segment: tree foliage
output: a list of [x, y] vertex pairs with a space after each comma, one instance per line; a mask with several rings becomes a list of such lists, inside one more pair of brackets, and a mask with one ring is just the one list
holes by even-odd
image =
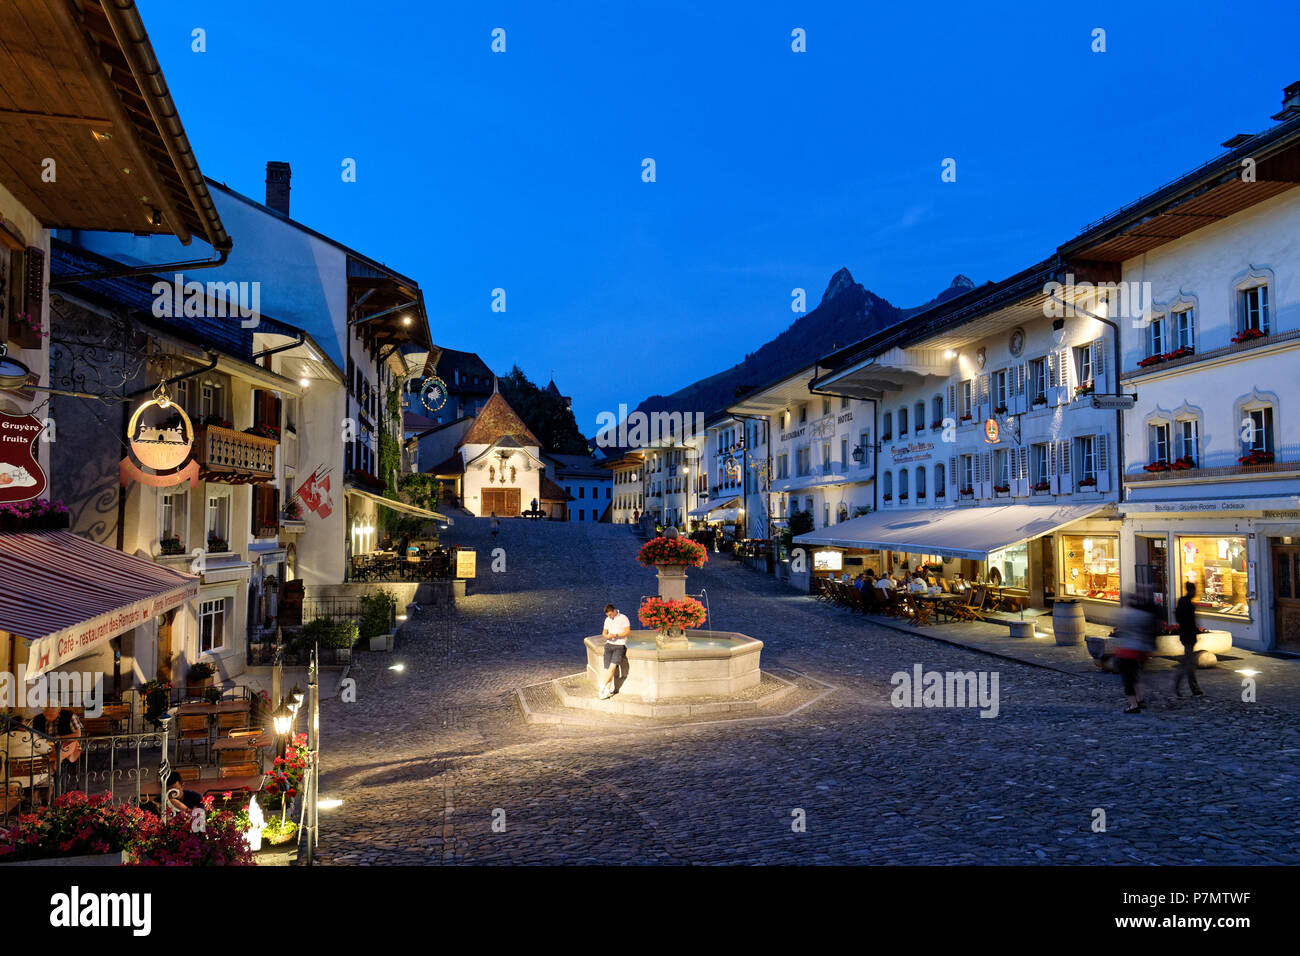
[[560, 396], [552, 394], [533, 383], [516, 364], [507, 375], [498, 379], [498, 387], [502, 396], [541, 443], [544, 449], [558, 454], [585, 454], [589, 451], [587, 442], [579, 430], [572, 411]]

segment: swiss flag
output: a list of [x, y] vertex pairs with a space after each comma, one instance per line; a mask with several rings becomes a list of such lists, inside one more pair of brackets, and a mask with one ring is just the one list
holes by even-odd
[[318, 480], [315, 470], [298, 490], [297, 494], [309, 510], [313, 511], [321, 518], [328, 517], [332, 512], [332, 500], [329, 493], [330, 481], [329, 474]]

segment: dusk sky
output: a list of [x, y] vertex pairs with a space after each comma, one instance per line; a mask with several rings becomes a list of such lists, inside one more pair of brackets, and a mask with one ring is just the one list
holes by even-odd
[[[425, 292], [435, 343], [478, 352], [499, 375], [517, 363], [540, 385], [553, 373], [588, 435], [599, 412], [668, 392], [733, 364], [791, 324], [791, 289], [803, 287], [813, 308], [835, 269], [845, 266], [871, 291], [902, 307], [928, 301], [960, 272], [979, 282], [1003, 277], [1047, 255], [1086, 224], [1214, 156], [1223, 139], [1269, 126], [1285, 84], [1300, 79], [1300, 8], [1294, 4], [1218, 5], [1098, 3], [1046, 6], [875, 4], [836, 10], [804, 3], [486, 4], [137, 0], [204, 174], [260, 201], [268, 158], [292, 163], [292, 217], [416, 279]], [[957, 159], [957, 182], [941, 182], [941, 162]], [[358, 182], [341, 181], [343, 159], [357, 160]], [[492, 289], [505, 288], [507, 312], [491, 312]], [[793, 29], [806, 30], [807, 53], [791, 52]], [[491, 52], [491, 31], [506, 30], [506, 53]], [[1093, 28], [1105, 29], [1106, 53], [1091, 52]], [[191, 52], [194, 28], [206, 30], [206, 53]], [[641, 181], [645, 157], [656, 160], [657, 182]]]

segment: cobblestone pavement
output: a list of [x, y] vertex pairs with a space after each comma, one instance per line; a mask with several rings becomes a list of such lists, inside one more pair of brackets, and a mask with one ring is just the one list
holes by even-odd
[[[721, 556], [689, 575], [688, 592], [706, 590], [715, 626], [763, 639], [763, 663], [833, 684], [833, 692], [788, 718], [771, 722], [601, 728], [527, 724], [514, 689], [583, 669], [582, 637], [598, 631], [607, 600], [634, 616], [640, 597], [655, 590], [654, 574], [634, 562], [638, 541], [627, 527], [506, 521], [494, 543], [483, 520], [457, 518], [452, 539], [478, 549], [479, 576], [453, 612], [423, 611], [409, 624], [393, 654], [357, 654], [355, 702], [323, 702], [324, 796], [344, 798], [343, 807], [322, 814], [322, 862], [361, 865], [468, 863], [1065, 863], [1300, 863], [1300, 733], [1291, 708], [1269, 703], [1265, 684], [1258, 703], [1241, 702], [1240, 676], [1224, 668], [1202, 676], [1207, 698], [1175, 700], [1163, 673], [1150, 711], [1125, 716], [1118, 677], [1066, 672], [1000, 658], [891, 629], [814, 601]], [[894, 708], [890, 675], [917, 664], [929, 671], [987, 671], [998, 675], [999, 713], [988, 720], [972, 708]], [[507, 570], [492, 574], [492, 547], [503, 548]], [[1103, 810], [1105, 832], [1093, 832]]]

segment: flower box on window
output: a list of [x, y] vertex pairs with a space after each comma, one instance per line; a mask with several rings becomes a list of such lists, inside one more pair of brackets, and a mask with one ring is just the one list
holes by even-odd
[[1268, 334], [1267, 330], [1256, 328], [1246, 328], [1239, 332], [1231, 338], [1231, 343], [1238, 344], [1266, 337]]
[[1041, 406], [1047, 404], [1047, 397], [1043, 394], [1039, 394], [1033, 399], [1031, 404], [1034, 406]]
[[1010, 490], [1009, 484], [993, 485], [993, 490], [996, 494], [1003, 495], [1009, 494]]
[[899, 500], [908, 500], [909, 494], [905, 492], [899, 494]]
[[961, 416], [960, 421], [964, 422], [971, 421], [973, 417], [970, 413], [966, 413]]
[[1031, 490], [1036, 493], [1042, 493], [1050, 491], [1050, 483], [1047, 481], [1040, 481], [1035, 483], [1031, 486]]
[[937, 431], [943, 428], [943, 423], [938, 421], [933, 423], [929, 426], [931, 431]]
[[1169, 462], [1162, 460], [1158, 460], [1147, 464], [1143, 466], [1143, 470], [1149, 472], [1163, 472], [1169, 470], [1171, 466]]
[[1194, 354], [1194, 348], [1190, 346], [1183, 346], [1179, 348], [1163, 355], [1163, 360], [1174, 360], [1190, 356]]
[[959, 493], [961, 497], [973, 497], [974, 493], [974, 487], [968, 487], [960, 489]]
[[893, 495], [887, 493], [882, 495], [882, 500], [887, 502], [893, 500]]
[[994, 407], [994, 413], [998, 415], [1005, 415], [1008, 411], [1008, 406], [1004, 404]]
[[936, 489], [934, 496], [937, 499], [944, 498], [946, 497], [946, 493], [943, 487], [940, 487]]
[[229, 545], [226, 540], [214, 534], [209, 534], [207, 540], [207, 551], [211, 553], [219, 553], [229, 551]]
[[1093, 394], [1094, 390], [1094, 382], [1087, 382], [1075, 386], [1074, 392], [1076, 396], [1083, 396]]
[[1165, 354], [1155, 354], [1140, 360], [1137, 364], [1139, 368], [1148, 368], [1165, 361]]
[[160, 540], [160, 550], [163, 555], [178, 555], [186, 552], [180, 540], [175, 537], [165, 538]]
[[1275, 459], [1273, 451], [1253, 451], [1248, 454], [1238, 459], [1239, 464], [1249, 466], [1273, 463]]
[[1086, 477], [1079, 480], [1077, 485], [1081, 488], [1091, 488], [1097, 486], [1097, 481], [1095, 477]]
[[1196, 464], [1191, 455], [1186, 455], [1171, 462], [1169, 466], [1171, 470], [1188, 470], [1196, 468]]

